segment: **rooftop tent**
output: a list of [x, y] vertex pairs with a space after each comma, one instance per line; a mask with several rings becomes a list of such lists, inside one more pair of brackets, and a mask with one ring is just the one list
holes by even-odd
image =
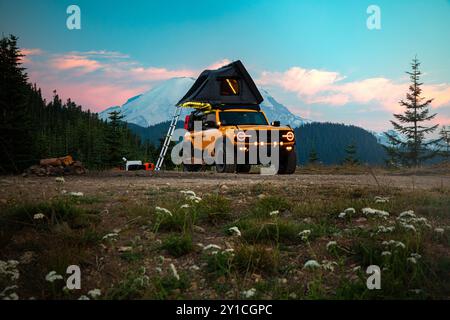
[[207, 105], [214, 106], [232, 105], [235, 106], [257, 106], [264, 100], [257, 88], [253, 80], [248, 73], [241, 61], [238, 60], [216, 70], [206, 70], [202, 72], [196, 81], [186, 94], [177, 104], [177, 106], [195, 107], [199, 107]]

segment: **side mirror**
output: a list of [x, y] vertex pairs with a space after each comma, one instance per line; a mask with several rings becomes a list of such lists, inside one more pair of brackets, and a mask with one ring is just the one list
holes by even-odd
[[280, 127], [280, 121], [273, 121], [272, 124], [272, 126], [276, 127]]

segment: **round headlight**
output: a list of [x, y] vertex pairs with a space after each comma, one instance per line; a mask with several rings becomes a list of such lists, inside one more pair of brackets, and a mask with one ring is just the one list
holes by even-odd
[[294, 133], [291, 131], [289, 131], [286, 135], [286, 139], [289, 141], [293, 141], [295, 137]]
[[236, 136], [237, 140], [241, 142], [245, 141], [246, 136], [245, 132], [241, 131], [237, 133]]

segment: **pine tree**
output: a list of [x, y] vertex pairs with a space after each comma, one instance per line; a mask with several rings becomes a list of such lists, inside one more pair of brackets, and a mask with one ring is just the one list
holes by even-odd
[[409, 166], [419, 166], [423, 161], [436, 155], [436, 152], [431, 151], [429, 146], [436, 144], [437, 140], [425, 141], [425, 135], [431, 133], [436, 129], [438, 125], [427, 127], [422, 123], [432, 120], [437, 114], [430, 114], [429, 107], [433, 99], [426, 99], [420, 95], [422, 92], [420, 78], [421, 72], [419, 69], [420, 63], [418, 59], [414, 58], [411, 64], [412, 71], [405, 72], [410, 75], [411, 84], [409, 87], [409, 91], [406, 95], [406, 100], [400, 100], [400, 105], [406, 108], [403, 114], [393, 114], [398, 121], [391, 121], [394, 128], [404, 139], [395, 136], [389, 133], [385, 133], [390, 142], [398, 146], [397, 150], [391, 149], [402, 162]]
[[440, 155], [444, 158], [446, 162], [450, 162], [450, 126], [442, 126], [442, 128], [439, 133], [441, 139], [437, 145], [439, 150]]
[[125, 156], [124, 151], [123, 139], [124, 135], [124, 129], [123, 125], [121, 121], [123, 117], [120, 113], [120, 111], [114, 111], [109, 114], [109, 129], [105, 140], [107, 152], [107, 161], [108, 165], [113, 166], [119, 165], [123, 162], [122, 158]]
[[8, 38], [5, 37], [0, 40], [0, 171], [7, 172], [18, 172], [30, 164], [33, 159], [33, 154], [31, 130], [31, 120], [29, 115], [28, 100], [27, 94], [30, 90], [27, 80], [27, 75], [21, 65], [22, 55], [17, 45], [17, 38], [11, 34]]
[[350, 143], [345, 149], [346, 157], [343, 162], [343, 164], [348, 165], [357, 165], [359, 164], [359, 160], [356, 157], [357, 149], [355, 144], [354, 143]]
[[313, 147], [310, 151], [308, 158], [308, 163], [311, 164], [316, 164], [319, 160], [318, 155], [315, 148]]

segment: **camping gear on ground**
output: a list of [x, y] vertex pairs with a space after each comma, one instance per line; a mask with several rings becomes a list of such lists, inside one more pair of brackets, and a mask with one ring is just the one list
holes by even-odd
[[124, 169], [126, 170], [124, 171], [135, 171], [139, 170], [152, 171], [154, 170], [154, 164], [148, 162], [143, 164], [141, 160], [127, 160], [126, 158], [122, 158], [125, 163]]

